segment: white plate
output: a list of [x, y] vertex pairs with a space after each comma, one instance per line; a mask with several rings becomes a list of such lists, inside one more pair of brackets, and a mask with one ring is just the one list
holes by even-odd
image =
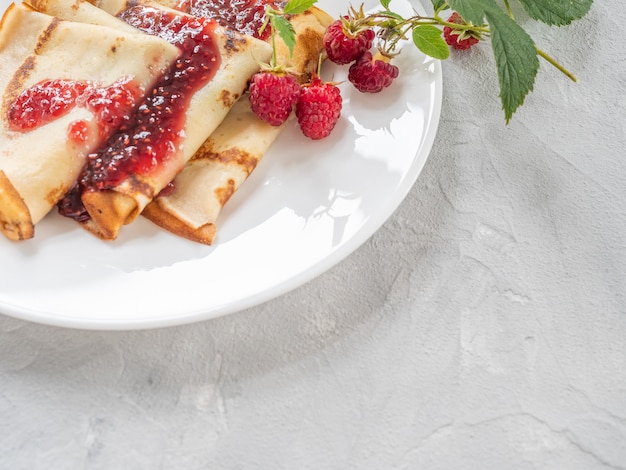
[[[124, 229], [115, 242], [100, 241], [54, 211], [36, 226], [36, 238], [16, 244], [0, 237], [0, 312], [31, 321], [84, 329], [128, 329], [161, 327], [212, 318], [254, 306], [292, 290], [332, 267], [366, 241], [385, 221], [405, 197], [424, 166], [436, 133], [442, 98], [441, 64], [424, 56], [411, 46], [404, 49], [398, 60], [401, 74], [392, 87], [377, 95], [362, 95], [347, 82], [341, 85], [345, 103], [341, 119], [330, 138], [315, 142], [303, 138], [294, 125], [284, 132], [242, 188], [233, 197], [221, 215], [215, 245], [208, 247], [172, 236], [142, 218]], [[335, 15], [347, 12], [348, 1], [320, 0], [317, 5]], [[419, 3], [396, 0], [391, 5], [399, 12], [410, 15], [413, 8], [421, 10]], [[325, 72], [334, 74], [334, 80], [345, 80], [346, 69], [327, 66]], [[378, 1], [366, 0], [365, 8], [377, 8]], [[3, 12], [8, 0], [0, 0]]]

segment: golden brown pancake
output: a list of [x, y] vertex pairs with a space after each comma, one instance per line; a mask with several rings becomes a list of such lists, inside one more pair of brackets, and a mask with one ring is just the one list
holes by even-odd
[[[143, 210], [143, 215], [158, 225], [180, 236], [205, 244], [211, 244], [216, 233], [216, 222], [219, 214], [224, 205], [255, 168], [285, 126], [274, 127], [260, 120], [251, 110], [247, 96], [236, 104], [224, 121], [206, 141], [179, 175], [174, 179], [172, 191], [159, 196]], [[306, 81], [311, 70], [316, 68], [323, 47], [322, 38], [327, 27], [333, 20], [328, 14], [315, 7], [303, 13], [290, 18], [296, 32], [296, 45], [292, 57], [283, 41], [277, 40], [278, 60], [297, 73], [302, 81]]]
[[235, 104], [223, 122], [195, 154], [193, 158], [177, 176], [173, 183], [173, 189], [170, 194], [159, 196], [143, 210], [143, 215], [158, 225], [176, 234], [200, 243], [211, 244], [216, 231], [215, 222], [222, 208], [232, 195], [253, 171], [265, 153], [280, 133], [283, 127], [273, 126], [259, 119], [251, 110], [248, 99], [244, 97]]
[[[113, 128], [103, 125], [92, 108], [84, 103], [89, 102], [85, 94], [100, 90], [105, 92], [115, 86], [133, 88], [135, 102], [147, 90], [178, 55], [177, 49], [161, 39], [110, 26], [121, 24], [118, 20], [95, 8], [90, 12], [92, 23], [65, 21], [56, 16], [36, 11], [25, 4], [12, 4], [4, 14], [0, 29], [0, 181], [0, 229], [9, 239], [18, 240], [30, 238], [34, 235], [34, 226], [47, 214], [74, 183], [85, 162], [87, 154], [99, 146]], [[43, 92], [60, 88], [61, 81], [76, 91], [66, 111], [52, 117], [39, 112], [37, 123], [25, 128], [28, 114], [26, 97], [41, 97]], [[109, 26], [98, 24], [98, 18], [105, 19]]]

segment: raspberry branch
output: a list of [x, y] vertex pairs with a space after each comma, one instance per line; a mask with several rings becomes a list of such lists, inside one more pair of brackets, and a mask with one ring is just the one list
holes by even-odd
[[[449, 58], [451, 49], [465, 50], [482, 41], [490, 40], [496, 64], [500, 87], [500, 96], [505, 117], [507, 123], [532, 89], [539, 66], [539, 59], [543, 59], [571, 80], [576, 81], [576, 77], [554, 58], [538, 47], [527, 33], [515, 20], [509, 0], [503, 0], [504, 7], [499, 6], [495, 0], [431, 0], [433, 7], [433, 16], [416, 14], [406, 19], [390, 9], [391, 0], [380, 0], [381, 10], [367, 14], [363, 13], [363, 5], [358, 9], [351, 6], [347, 14], [330, 27], [327, 34], [326, 49], [331, 60], [339, 64], [350, 64], [355, 67], [365, 53], [373, 46], [378, 50], [378, 58], [388, 64], [399, 52], [399, 43], [410, 39], [421, 52], [436, 59], [443, 60]], [[517, 0], [530, 17], [549, 25], [564, 25], [585, 16], [594, 0], [578, 0], [574, 2], [561, 2], [553, 0]], [[377, 57], [367, 58], [375, 66], [366, 74], [352, 74], [361, 77], [360, 82], [376, 79], [372, 74], [377, 74], [385, 68], [377, 65]], [[372, 92], [380, 88], [355, 83], [358, 89]], [[446, 19], [441, 14], [447, 11], [451, 12]], [[375, 37], [376, 41], [369, 41], [371, 36]]]
[[[380, 0], [381, 10], [365, 14], [362, 4], [358, 9], [350, 6], [349, 11], [327, 27], [323, 40], [327, 58], [335, 63], [349, 66], [348, 80], [360, 91], [366, 93], [377, 93], [390, 86], [399, 74], [399, 68], [391, 62], [401, 52], [400, 43], [409, 40], [423, 53], [436, 59], [444, 60], [450, 56], [450, 49], [465, 50], [487, 40], [491, 41], [500, 87], [500, 96], [506, 124], [533, 88], [539, 65], [539, 59], [543, 59], [575, 82], [577, 78], [555, 59], [537, 46], [529, 35], [515, 20], [509, 0], [503, 0], [503, 8], [493, 0], [432, 0], [433, 16], [415, 14], [406, 18], [390, 9], [391, 0]], [[271, 64], [255, 77], [250, 86], [250, 98], [253, 109], [259, 117], [273, 125], [282, 125], [296, 106], [300, 126], [304, 134], [311, 138], [323, 138], [331, 131], [337, 121], [341, 109], [338, 89], [334, 83], [322, 83], [318, 77], [303, 86], [298, 86], [294, 78], [278, 64], [275, 43], [277, 33], [293, 55], [295, 32], [287, 17], [309, 10], [318, 0], [289, 0], [282, 9], [267, 5], [265, 21], [260, 32], [270, 26], [274, 52]], [[530, 17], [549, 25], [565, 25], [585, 16], [594, 0], [578, 0], [574, 3], [555, 0], [517, 0]], [[448, 11], [447, 19], [441, 15]], [[318, 128], [315, 122], [324, 123]]]

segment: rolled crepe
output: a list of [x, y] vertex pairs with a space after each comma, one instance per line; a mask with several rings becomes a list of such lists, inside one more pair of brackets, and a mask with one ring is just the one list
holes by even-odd
[[[118, 91], [126, 93], [129, 100], [119, 109], [120, 115], [131, 111], [145, 92], [179, 54], [177, 49], [159, 38], [96, 24], [98, 16], [110, 18], [103, 11], [92, 11], [93, 24], [62, 20], [57, 17], [39, 12], [24, 4], [12, 4], [5, 12], [0, 25], [0, 170], [0, 230], [11, 240], [21, 240], [33, 237], [35, 224], [47, 214], [74, 183], [85, 163], [87, 155], [99, 146], [116, 129], [112, 122], [106, 123], [90, 103], [86, 93]], [[67, 106], [56, 114], [44, 109], [41, 99], [48, 92], [58, 91], [62, 86], [73, 91], [64, 97]], [[32, 104], [42, 112], [29, 115], [28, 109]], [[35, 102], [28, 102], [28, 97], [35, 98]]]
[[[285, 126], [274, 127], [260, 120], [250, 109], [247, 97], [238, 102], [221, 125], [206, 141], [179, 175], [173, 181], [171, 190], [155, 198], [143, 211], [143, 215], [156, 224], [175, 234], [200, 243], [211, 244], [216, 233], [216, 221], [221, 210], [232, 195], [252, 172]], [[292, 16], [290, 20], [296, 32], [296, 43], [292, 57], [283, 41], [277, 40], [277, 51], [280, 63], [285, 64], [299, 76], [302, 81], [306, 81], [311, 70], [316, 68], [323, 46], [322, 40], [326, 28], [333, 20], [326, 12], [314, 7], [302, 14]]]
[[248, 100], [244, 98], [238, 101], [218, 128], [196, 153], [193, 158], [176, 177], [172, 184], [172, 190], [165, 194], [159, 196], [144, 209], [142, 215], [163, 228], [175, 234], [200, 243], [211, 244], [216, 232], [215, 222], [222, 208], [232, 195], [254, 170], [260, 160], [282, 130], [283, 126], [273, 126], [261, 120], [252, 112]]
[[[109, 139], [96, 155], [90, 159], [82, 174], [77, 191], [88, 216], [78, 218], [85, 228], [103, 239], [115, 239], [123, 225], [131, 222], [157, 194], [167, 186], [224, 118], [232, 106], [245, 91], [250, 76], [259, 69], [259, 61], [268, 61], [272, 49], [267, 43], [224, 28], [211, 21], [201, 19], [149, 2], [128, 4], [121, 0], [107, 0], [97, 3], [98, 7], [123, 19], [139, 30], [162, 37], [179, 47], [192, 41], [204, 43], [189, 56], [185, 56], [184, 50], [165, 81], [156, 83], [153, 96], [149, 95], [139, 107], [133, 123]], [[171, 93], [171, 87], [180, 84], [186, 86], [191, 80], [184, 61], [193, 60], [207, 51], [206, 60], [195, 68], [206, 68], [206, 79], [196, 88], [187, 93], [189, 100], [174, 95], [183, 93], [180, 86]], [[171, 103], [178, 104], [182, 122], [178, 127], [170, 125], [175, 121], [176, 108], [172, 108]], [[169, 93], [172, 98], [163, 105], [164, 111], [158, 111], [163, 93]], [[172, 135], [160, 140], [163, 129]], [[147, 121], [143, 116], [144, 111], [150, 116]], [[209, 46], [213, 55], [207, 54]], [[185, 26], [189, 20], [192, 26]]]

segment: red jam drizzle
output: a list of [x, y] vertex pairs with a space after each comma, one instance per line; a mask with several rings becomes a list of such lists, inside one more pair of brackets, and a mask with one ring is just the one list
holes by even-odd
[[69, 140], [78, 143], [86, 143], [89, 139], [89, 130], [88, 126], [86, 122], [82, 120], [78, 120], [71, 123], [68, 127], [67, 135]]
[[184, 139], [184, 128], [186, 111], [195, 92], [211, 80], [219, 67], [221, 60], [214, 36], [215, 22], [208, 19], [189, 17], [144, 6], [135, 6], [121, 13], [120, 18], [129, 24], [149, 34], [161, 37], [180, 49], [179, 58], [161, 77], [153, 89], [141, 102], [131, 120], [123, 124], [115, 134], [111, 136], [98, 152], [90, 155], [77, 184], [58, 204], [60, 213], [82, 222], [88, 220], [89, 216], [80, 201], [82, 194], [86, 191], [111, 189], [133, 174], [145, 175], [180, 152], [180, 147]]
[[76, 105], [77, 98], [82, 94], [88, 85], [84, 82], [78, 82], [67, 80], [45, 80], [22, 91], [12, 103], [8, 111], [9, 129], [13, 131], [24, 132], [43, 126], [69, 113]]
[[[95, 82], [60, 79], [44, 80], [22, 91], [10, 106], [8, 111], [9, 129], [18, 132], [26, 132], [43, 126], [67, 114], [75, 107], [83, 107], [94, 113], [100, 132], [100, 137], [108, 134], [121, 125], [129, 111], [133, 109], [141, 95], [139, 87], [129, 78], [123, 78], [106, 87], [99, 86]], [[86, 123], [78, 121], [69, 124], [67, 132], [70, 140], [80, 143], [85, 143], [88, 139]]]
[[229, 28], [244, 34], [265, 40], [269, 37], [270, 29], [266, 28], [261, 35], [259, 31], [265, 19], [265, 12], [266, 4], [275, 8], [276, 0], [183, 0], [177, 5], [177, 9], [191, 14], [195, 16], [213, 19], [224, 27]]

